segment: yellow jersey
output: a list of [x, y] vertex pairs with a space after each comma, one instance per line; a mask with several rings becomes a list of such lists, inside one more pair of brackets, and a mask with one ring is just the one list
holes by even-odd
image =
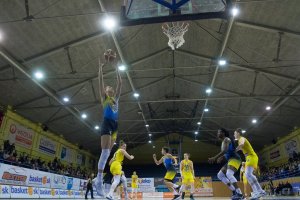
[[253, 148], [250, 143], [245, 137], [240, 137], [239, 141], [239, 145], [240, 145], [242, 138], [245, 140], [243, 148], [242, 147], [243, 154], [248, 156], [249, 155], [253, 155], [257, 156]]
[[121, 153], [121, 149], [118, 149], [115, 153], [113, 157], [113, 161], [116, 161], [120, 163], [121, 165], [124, 159], [124, 156], [122, 152]]
[[188, 160], [183, 160], [182, 163], [182, 173], [186, 174], [190, 174], [191, 173], [192, 175], [192, 161]]
[[132, 175], [131, 179], [132, 177], [132, 184], [137, 184], [138, 182], [138, 176], [136, 175]]

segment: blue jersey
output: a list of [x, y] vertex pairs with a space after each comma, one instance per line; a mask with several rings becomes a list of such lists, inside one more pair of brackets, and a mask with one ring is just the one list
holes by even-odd
[[103, 114], [104, 118], [113, 120], [117, 121], [118, 119], [118, 101], [113, 98], [114, 97], [105, 96], [105, 99], [103, 103]]
[[240, 159], [240, 157], [235, 151], [236, 148], [235, 147], [234, 142], [233, 144], [232, 140], [229, 141], [231, 141], [230, 143], [227, 151], [224, 155], [227, 161], [228, 160], [232, 158], [239, 159]]
[[175, 169], [172, 162], [172, 158], [166, 157], [164, 157], [163, 161], [164, 165], [168, 172], [169, 171], [175, 171]]

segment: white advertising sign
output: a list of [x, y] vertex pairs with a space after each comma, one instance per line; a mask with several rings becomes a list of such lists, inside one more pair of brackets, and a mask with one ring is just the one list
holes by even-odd
[[83, 191], [74, 191], [74, 197], [75, 199], [84, 198], [84, 196]]
[[8, 165], [4, 164], [0, 164], [0, 184], [19, 185], [27, 185], [28, 179], [28, 169], [23, 168], [15, 166]]
[[35, 186], [49, 188], [51, 187], [51, 178], [52, 174], [35, 170], [28, 170], [28, 185], [31, 186]]
[[6, 131], [8, 131], [8, 139], [12, 145], [12, 143], [14, 143], [18, 145], [22, 146], [26, 148], [31, 148], [33, 143], [34, 134], [35, 134], [33, 130], [26, 127], [10, 119], [11, 120], [8, 120]]
[[60, 189], [65, 189], [67, 184], [67, 177], [65, 176], [54, 174], [52, 174], [51, 187], [51, 188]]
[[28, 187], [20, 186], [11, 186], [11, 198], [29, 198], [28, 191]]
[[10, 198], [10, 190], [11, 192], [10, 187], [9, 185], [0, 185], [0, 198]]
[[57, 147], [57, 143], [54, 141], [46, 137], [42, 136], [40, 136], [39, 145], [39, 150], [44, 153], [47, 154], [51, 155], [55, 155]]
[[[59, 198], [59, 195], [58, 190], [54, 189], [46, 188], [40, 188], [40, 198]], [[56, 193], [57, 191], [57, 195]]]

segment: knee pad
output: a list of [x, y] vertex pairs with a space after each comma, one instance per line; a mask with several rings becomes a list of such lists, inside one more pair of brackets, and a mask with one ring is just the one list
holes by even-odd
[[231, 183], [236, 183], [237, 181], [237, 180], [234, 176], [234, 171], [230, 169], [228, 169], [226, 173], [227, 178], [228, 178]]

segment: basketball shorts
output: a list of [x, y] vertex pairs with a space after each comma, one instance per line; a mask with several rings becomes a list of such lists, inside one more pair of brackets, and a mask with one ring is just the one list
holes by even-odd
[[228, 164], [226, 165], [234, 167], [237, 171], [240, 167], [241, 163], [241, 161], [239, 160], [234, 158], [230, 158], [228, 161]]
[[255, 168], [253, 169], [257, 169], [258, 163], [258, 156], [256, 155], [248, 155], [247, 154], [246, 159], [245, 167], [249, 166]]
[[121, 163], [117, 161], [113, 161], [110, 167], [110, 171], [112, 174], [113, 175], [122, 175], [123, 171], [122, 173], [122, 167]]
[[177, 173], [175, 172], [177, 171], [167, 171], [166, 175], [165, 175], [164, 179], [167, 181], [173, 182], [174, 179]]
[[194, 183], [194, 178], [192, 174], [191, 173], [185, 174], [183, 172], [182, 176], [183, 176], [182, 184], [186, 184], [185, 185]]
[[116, 140], [117, 136], [118, 128], [118, 122], [115, 120], [104, 118], [101, 128], [101, 132], [100, 130], [101, 136], [104, 135], [111, 135], [114, 140]]

